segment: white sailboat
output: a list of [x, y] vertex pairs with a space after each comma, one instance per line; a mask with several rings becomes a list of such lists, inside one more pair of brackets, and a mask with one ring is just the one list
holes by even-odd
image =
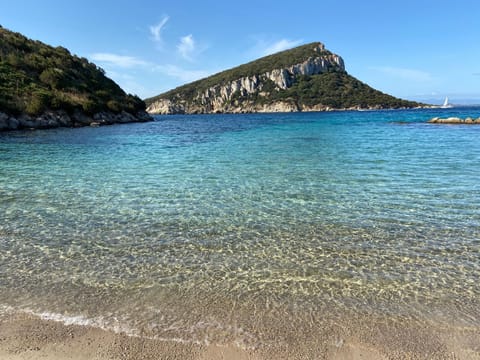
[[441, 108], [451, 108], [453, 107], [450, 103], [449, 105], [449, 101], [448, 96], [447, 96], [444, 101], [443, 106], [442, 104]]

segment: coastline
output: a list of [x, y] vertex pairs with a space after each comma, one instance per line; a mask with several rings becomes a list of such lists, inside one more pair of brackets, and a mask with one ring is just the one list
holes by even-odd
[[30, 129], [46, 129], [62, 127], [71, 127], [69, 128], [89, 126], [95, 127], [114, 124], [138, 122], [146, 122], [154, 120], [149, 114], [144, 111], [139, 111], [134, 114], [123, 111], [116, 113], [105, 111], [96, 113], [90, 116], [80, 111], [74, 111], [71, 115], [64, 111], [47, 111], [40, 115], [32, 117], [26, 114], [22, 114], [18, 116], [9, 115], [0, 110], [0, 131], [4, 131]]
[[424, 324], [414, 324], [393, 319], [378, 319], [361, 316], [357, 318], [345, 319], [351, 324], [326, 324], [321, 333], [307, 335], [300, 341], [278, 346], [262, 346], [252, 349], [243, 349], [234, 344], [196, 344], [176, 341], [158, 340], [131, 336], [88, 326], [64, 324], [58, 321], [47, 320], [25, 313], [12, 313], [0, 316], [0, 358], [7, 360], [41, 359], [56, 360], [68, 358], [74, 360], [95, 359], [99, 360], [114, 359], [227, 359], [238, 360], [303, 359], [310, 358], [343, 360], [358, 359], [370, 360], [393, 359], [480, 359], [480, 329], [462, 328], [439, 328]]
[[321, 112], [348, 111], [365, 111], [388, 110], [399, 110], [431, 108], [430, 104], [413, 107], [391, 107], [378, 105], [365, 107], [357, 106], [338, 108], [322, 105], [321, 104], [312, 106], [301, 105], [282, 101], [269, 104], [258, 105], [250, 104], [234, 107], [229, 107], [222, 109], [208, 109], [200, 107], [190, 106], [182, 103], [178, 104], [174, 104], [170, 100], [164, 99], [160, 99], [156, 103], [150, 104], [147, 108], [147, 112], [151, 115], [187, 115], [210, 114], [257, 114], [280, 113], [298, 113]]

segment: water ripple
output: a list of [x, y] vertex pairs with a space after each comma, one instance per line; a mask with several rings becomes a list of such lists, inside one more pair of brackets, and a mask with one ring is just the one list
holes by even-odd
[[480, 272], [480, 190], [478, 127], [431, 127], [421, 122], [433, 116], [432, 110], [411, 111], [225, 116], [158, 117], [155, 123], [84, 129], [60, 129], [42, 132], [22, 132], [0, 135], [0, 256], [0, 304], [35, 312], [99, 323], [108, 328], [137, 329], [131, 333], [148, 332], [149, 336], [201, 342], [235, 340], [247, 347], [269, 339], [251, 329], [270, 328], [276, 319], [288, 318], [294, 323], [320, 316], [326, 308], [332, 316], [350, 311], [401, 316], [415, 320], [479, 325]]

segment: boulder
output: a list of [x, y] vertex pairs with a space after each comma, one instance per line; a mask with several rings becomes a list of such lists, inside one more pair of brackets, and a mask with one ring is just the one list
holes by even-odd
[[0, 130], [5, 130], [9, 129], [9, 116], [6, 114], [2, 112], [0, 112]]
[[18, 119], [14, 117], [9, 117], [8, 122], [10, 131], [11, 130], [16, 130], [18, 129], [20, 124]]
[[92, 118], [88, 116], [84, 113], [78, 110], [75, 110], [72, 115], [73, 124], [76, 126], [85, 126], [90, 124], [93, 120]]
[[17, 119], [19, 123], [19, 127], [22, 128], [36, 128], [37, 126], [36, 121], [28, 115], [24, 114], [21, 114]]

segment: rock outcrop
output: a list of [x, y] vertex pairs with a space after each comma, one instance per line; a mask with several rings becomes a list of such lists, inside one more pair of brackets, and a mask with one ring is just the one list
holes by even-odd
[[428, 123], [441, 124], [455, 124], [476, 125], [480, 125], [480, 118], [476, 118], [468, 117], [464, 119], [462, 118], [456, 117], [452, 117], [444, 118], [434, 117], [428, 121]]
[[149, 114], [143, 111], [133, 114], [123, 111], [117, 114], [110, 112], [101, 112], [97, 113], [92, 116], [87, 116], [84, 112], [76, 111], [70, 115], [64, 111], [48, 111], [36, 117], [24, 114], [17, 116], [9, 115], [0, 111], [0, 131], [31, 129], [45, 129], [61, 127], [75, 127], [92, 126], [92, 127], [122, 123], [139, 122], [145, 122], [153, 120]]
[[419, 104], [397, 99], [377, 91], [360, 82], [346, 73], [343, 58], [325, 49], [322, 43], [312, 43], [263, 58], [178, 88], [150, 99], [146, 99], [147, 111], [152, 114], [234, 113], [259, 112], [324, 111], [334, 109], [343, 109], [401, 107], [413, 107]]

